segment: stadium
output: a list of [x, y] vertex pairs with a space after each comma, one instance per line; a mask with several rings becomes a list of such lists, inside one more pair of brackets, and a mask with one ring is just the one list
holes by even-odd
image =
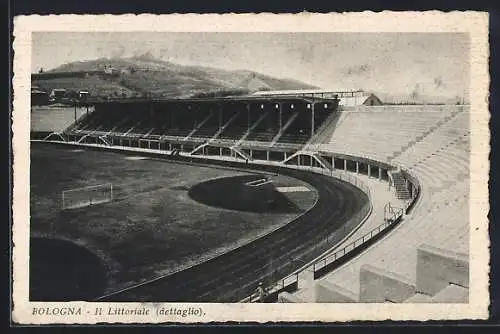
[[232, 302], [337, 303], [377, 302], [402, 303], [467, 303], [469, 298], [469, 198], [470, 110], [468, 105], [384, 105], [377, 96], [361, 91], [282, 90], [227, 97], [181, 98], [90, 99], [69, 107], [38, 109], [31, 112], [31, 193], [30, 300]]

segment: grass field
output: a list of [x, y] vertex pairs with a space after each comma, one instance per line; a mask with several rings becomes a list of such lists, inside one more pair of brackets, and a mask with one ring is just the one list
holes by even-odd
[[[271, 176], [273, 182], [271, 187], [262, 187], [261, 192], [253, 190], [244, 196], [238, 195], [246, 182], [262, 178], [262, 174], [223, 168], [181, 164], [151, 159], [133, 159], [129, 156], [117, 153], [77, 149], [70, 146], [57, 146], [32, 142], [31, 151], [31, 186], [30, 190], [31, 230], [32, 237], [55, 237], [83, 246], [99, 257], [105, 265], [107, 280], [104, 290], [108, 292], [189, 266], [246, 242], [287, 222], [314, 205], [317, 195], [311, 186], [293, 178], [282, 176]], [[61, 211], [61, 192], [64, 190], [103, 183], [113, 183], [114, 198], [113, 202], [67, 211]], [[53, 275], [51, 282], [67, 279], [64, 272], [71, 272], [70, 268], [57, 269], [57, 264], [52, 263], [53, 273], [38, 272], [42, 275]], [[278, 193], [275, 188], [305, 186], [313, 191]], [[31, 263], [33, 277], [37, 275], [36, 269], [47, 265], [39, 263]], [[276, 198], [273, 205], [266, 210], [265, 203], [272, 197]], [[203, 191], [192, 194], [198, 183]], [[38, 254], [38, 261], [52, 261]], [[38, 283], [48, 281], [47, 277], [38, 277]], [[227, 180], [221, 183], [210, 181], [214, 179]], [[255, 203], [242, 205], [241, 201]], [[69, 250], [64, 256], [71, 257]], [[206, 187], [215, 183], [215, 188]], [[78, 266], [78, 261], [72, 261]]]

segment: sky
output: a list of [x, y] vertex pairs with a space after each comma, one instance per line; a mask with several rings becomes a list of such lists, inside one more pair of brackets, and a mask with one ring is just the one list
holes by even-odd
[[469, 39], [467, 34], [455, 33], [243, 33], [180, 33], [148, 32], [112, 33], [94, 32], [85, 33], [57, 32], [35, 32], [32, 37], [32, 72], [37, 72], [42, 66], [46, 71], [68, 62], [87, 60], [105, 57], [126, 57], [149, 52], [158, 58], [180, 64], [210, 66], [229, 70], [245, 69], [280, 78], [291, 78], [326, 89], [362, 89], [405, 96], [415, 94], [442, 96], [463, 96], [468, 89], [469, 77]]

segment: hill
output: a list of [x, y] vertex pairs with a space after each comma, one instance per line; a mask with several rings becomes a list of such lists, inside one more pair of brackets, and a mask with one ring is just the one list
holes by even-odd
[[148, 53], [139, 56], [124, 58], [102, 58], [94, 60], [67, 63], [47, 72], [32, 75], [32, 85], [39, 86], [42, 90], [50, 91], [55, 88], [63, 88], [73, 90], [85, 89], [89, 91], [92, 96], [129, 97], [149, 94], [154, 97], [162, 97], [177, 98], [212, 95], [240, 95], [262, 90], [309, 89], [316, 87], [294, 80], [276, 78], [246, 70], [240, 70], [232, 71], [207, 67], [181, 65], [155, 58]]

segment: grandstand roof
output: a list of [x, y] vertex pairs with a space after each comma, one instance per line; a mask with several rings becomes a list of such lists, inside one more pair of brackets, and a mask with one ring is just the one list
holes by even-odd
[[92, 101], [99, 104], [116, 103], [186, 103], [209, 102], [215, 103], [228, 102], [245, 102], [249, 103], [254, 102], [295, 102], [299, 101], [309, 103], [313, 102], [324, 101], [325, 98], [302, 96], [257, 96], [247, 95], [245, 96], [221, 97], [193, 98], [174, 98], [166, 99], [144, 98], [139, 98], [135, 99], [133, 98], [121, 99], [97, 100]]
[[286, 95], [309, 94], [322, 94], [320, 93], [327, 94], [334, 93], [338, 94], [347, 93], [351, 94], [354, 93], [360, 93], [364, 91], [356, 89], [304, 89], [302, 90], [283, 90], [263, 91], [259, 91], [252, 94], [259, 96], [270, 95]]

